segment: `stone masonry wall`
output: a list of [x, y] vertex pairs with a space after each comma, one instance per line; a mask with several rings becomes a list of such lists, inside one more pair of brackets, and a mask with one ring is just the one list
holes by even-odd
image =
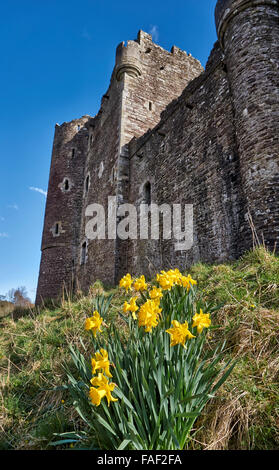
[[241, 184], [234, 126], [234, 117], [229, 86], [220, 48], [217, 42], [208, 62], [206, 70], [202, 75], [189, 84], [180, 97], [163, 112], [161, 121], [154, 129], [138, 140], [133, 140], [130, 145], [130, 183], [129, 200], [138, 207], [144, 198], [143, 187], [148, 180], [151, 184], [151, 201], [159, 205], [166, 203], [171, 205], [175, 203], [186, 204], [193, 204], [194, 212], [194, 244], [191, 250], [183, 252], [175, 252], [173, 240], [139, 240], [129, 241], [129, 266], [133, 274], [140, 273], [152, 276], [157, 269], [176, 266], [183, 269], [200, 260], [211, 262], [234, 258], [239, 254], [239, 230], [243, 222]]
[[[250, 213], [259, 239], [264, 241], [267, 247], [271, 250], [279, 246], [279, 207], [278, 203], [279, 189], [279, 5], [277, 0], [249, 0], [233, 0], [219, 3], [216, 12], [217, 29], [224, 52], [235, 117], [237, 144], [240, 161], [240, 170], [245, 198], [244, 207], [245, 212]], [[252, 244], [252, 234], [249, 224], [245, 223], [242, 237], [242, 249], [249, 249]]]

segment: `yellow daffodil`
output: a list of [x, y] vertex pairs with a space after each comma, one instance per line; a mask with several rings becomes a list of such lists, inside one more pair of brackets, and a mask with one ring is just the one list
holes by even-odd
[[130, 305], [126, 300], [123, 306], [123, 310], [125, 314], [126, 313], [129, 311]]
[[161, 288], [156, 288], [155, 285], [151, 291], [149, 291], [149, 295], [152, 300], [156, 300], [160, 299], [159, 300], [163, 297], [163, 293]]
[[147, 300], [140, 308], [138, 316], [138, 325], [140, 326], [144, 326], [146, 332], [151, 332], [152, 328], [156, 327], [159, 321], [159, 316], [161, 313], [162, 309], [159, 308], [159, 305], [157, 301], [149, 300]]
[[93, 373], [94, 375], [97, 370], [102, 369], [103, 373], [105, 373], [108, 377], [112, 377], [112, 376], [109, 370], [110, 362], [108, 359], [108, 354], [106, 350], [102, 349], [101, 348], [99, 353], [98, 351], [92, 359], [91, 358], [92, 370], [92, 375]]
[[160, 286], [163, 290], [171, 290], [171, 288], [175, 285], [179, 285], [187, 288], [188, 292], [190, 289], [191, 285], [194, 285], [198, 283], [196, 281], [192, 279], [191, 275], [185, 276], [183, 276], [177, 268], [175, 269], [171, 269], [168, 271], [163, 271], [162, 270], [160, 274], [157, 274], [157, 278], [156, 279]]
[[119, 283], [119, 287], [124, 288], [125, 288], [126, 292], [128, 292], [129, 288], [130, 290], [133, 282], [133, 280], [130, 274], [129, 273], [121, 279]]
[[180, 344], [184, 347], [185, 347], [185, 343], [187, 338], [190, 339], [195, 337], [189, 330], [187, 321], [183, 324], [179, 323], [177, 320], [173, 320], [172, 323], [173, 327], [165, 331], [171, 336], [171, 346], [174, 346]]
[[94, 311], [92, 317], [86, 319], [85, 324], [85, 329], [88, 330], [92, 330], [95, 337], [96, 337], [96, 332], [98, 331], [102, 332], [101, 328], [100, 327], [102, 323], [103, 319], [102, 319], [97, 311]]
[[99, 406], [101, 402], [101, 400], [106, 394], [106, 393], [105, 389], [97, 389], [94, 387], [90, 387], [89, 394], [91, 401], [94, 405]]
[[130, 303], [129, 304], [126, 300], [123, 307], [123, 310], [126, 314], [128, 311], [135, 312], [139, 309], [139, 308], [136, 303], [137, 299], [138, 298], [134, 297], [130, 299]]
[[167, 272], [163, 271], [161, 271], [161, 273], [157, 275], [156, 279], [160, 286], [163, 290], [171, 290], [174, 284], [174, 280]]
[[99, 373], [97, 377], [92, 378], [90, 381], [93, 386], [93, 387], [90, 388], [89, 395], [91, 400], [94, 405], [99, 406], [102, 398], [106, 397], [107, 399], [108, 405], [109, 407], [111, 401], [115, 402], [115, 401], [119, 400], [113, 397], [112, 397], [111, 393], [114, 389], [116, 385], [117, 384], [111, 383], [109, 383], [107, 378], [101, 373]]
[[147, 284], [145, 280], [145, 276], [143, 274], [142, 276], [134, 281], [134, 285], [133, 285], [135, 290], [138, 291], [142, 291], [147, 289]]
[[211, 324], [210, 314], [204, 314], [201, 308], [200, 310], [200, 314], [196, 313], [193, 318], [193, 322], [192, 327], [197, 327], [197, 332], [200, 334], [202, 332], [203, 328], [208, 328]]
[[192, 285], [196, 285], [197, 283], [198, 282], [193, 279], [192, 278], [190, 274], [187, 276], [181, 276], [180, 282], [183, 287], [187, 288], [188, 292], [189, 291]]
[[131, 312], [134, 319], [138, 319], [137, 318], [135, 313], [139, 308], [136, 303], [137, 299], [138, 298], [134, 297], [130, 299], [130, 303], [129, 304], [126, 300], [123, 307], [123, 311], [126, 313], [130, 311]]

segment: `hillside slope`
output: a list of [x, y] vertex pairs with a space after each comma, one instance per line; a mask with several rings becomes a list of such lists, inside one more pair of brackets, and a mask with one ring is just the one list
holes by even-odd
[[[191, 276], [197, 280], [199, 289], [204, 300], [219, 307], [212, 319], [213, 325], [219, 325], [218, 329], [212, 331], [212, 344], [223, 339], [227, 340], [225, 359], [232, 358], [237, 359], [237, 365], [214, 399], [207, 405], [197, 422], [189, 448], [194, 449], [275, 449], [279, 447], [279, 408], [278, 385], [279, 373], [278, 336], [279, 314], [279, 257], [259, 248], [246, 254], [237, 262], [218, 265], [197, 264], [191, 268]], [[68, 347], [70, 343], [79, 346], [81, 337], [90, 354], [88, 335], [84, 328], [84, 319], [92, 314], [97, 293], [104, 292], [100, 283], [95, 283], [87, 296], [79, 295], [74, 299], [64, 299], [59, 307], [39, 311], [26, 311], [26, 315], [16, 320], [8, 316], [0, 320], [0, 399], [0, 449], [53, 449], [50, 444], [55, 440], [52, 434], [81, 429], [85, 426], [75, 412], [65, 390], [52, 390], [64, 384], [66, 379], [63, 364], [71, 365]], [[114, 294], [106, 321], [114, 321], [122, 328], [120, 314], [124, 300], [128, 298], [116, 288], [104, 294]]]

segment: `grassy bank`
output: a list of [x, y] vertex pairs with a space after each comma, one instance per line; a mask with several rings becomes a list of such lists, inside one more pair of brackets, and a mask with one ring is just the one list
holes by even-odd
[[[221, 326], [212, 332], [211, 347], [222, 338], [227, 340], [225, 361], [229, 358], [237, 359], [237, 365], [217, 395], [206, 407], [196, 423], [189, 449], [274, 449], [279, 447], [279, 408], [278, 389], [279, 367], [278, 344], [279, 306], [279, 257], [266, 252], [262, 247], [248, 253], [237, 262], [218, 265], [199, 264], [192, 267], [191, 276], [198, 281], [199, 290], [206, 301], [220, 307], [212, 317], [213, 324]], [[64, 300], [58, 308], [45, 309], [38, 313], [30, 310], [18, 318], [5, 317], [0, 320], [0, 400], [0, 449], [52, 449], [53, 433], [83, 429], [84, 425], [76, 414], [64, 389], [53, 391], [65, 382], [64, 363], [70, 364], [69, 344], [80, 345], [80, 336], [87, 347], [89, 340], [84, 328], [84, 319], [91, 315], [96, 295], [104, 290], [97, 282], [91, 289], [89, 295], [70, 300]], [[108, 321], [114, 321], [122, 328], [122, 321], [118, 314], [126, 297], [117, 288], [106, 293], [113, 295]]]

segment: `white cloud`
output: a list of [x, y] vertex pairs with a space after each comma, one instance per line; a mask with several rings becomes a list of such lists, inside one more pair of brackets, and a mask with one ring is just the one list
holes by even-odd
[[151, 25], [149, 32], [152, 36], [153, 41], [156, 42], [158, 41], [159, 37], [159, 33], [158, 26], [156, 25]]
[[19, 210], [19, 208], [17, 204], [10, 204], [12, 205], [8, 205], [8, 208], [16, 210]]
[[47, 195], [47, 191], [44, 191], [43, 189], [35, 187], [29, 187], [30, 190], [38, 192], [46, 197]]
[[2, 234], [0, 231], [0, 238], [8, 238], [9, 236], [6, 232], [2, 232]]

